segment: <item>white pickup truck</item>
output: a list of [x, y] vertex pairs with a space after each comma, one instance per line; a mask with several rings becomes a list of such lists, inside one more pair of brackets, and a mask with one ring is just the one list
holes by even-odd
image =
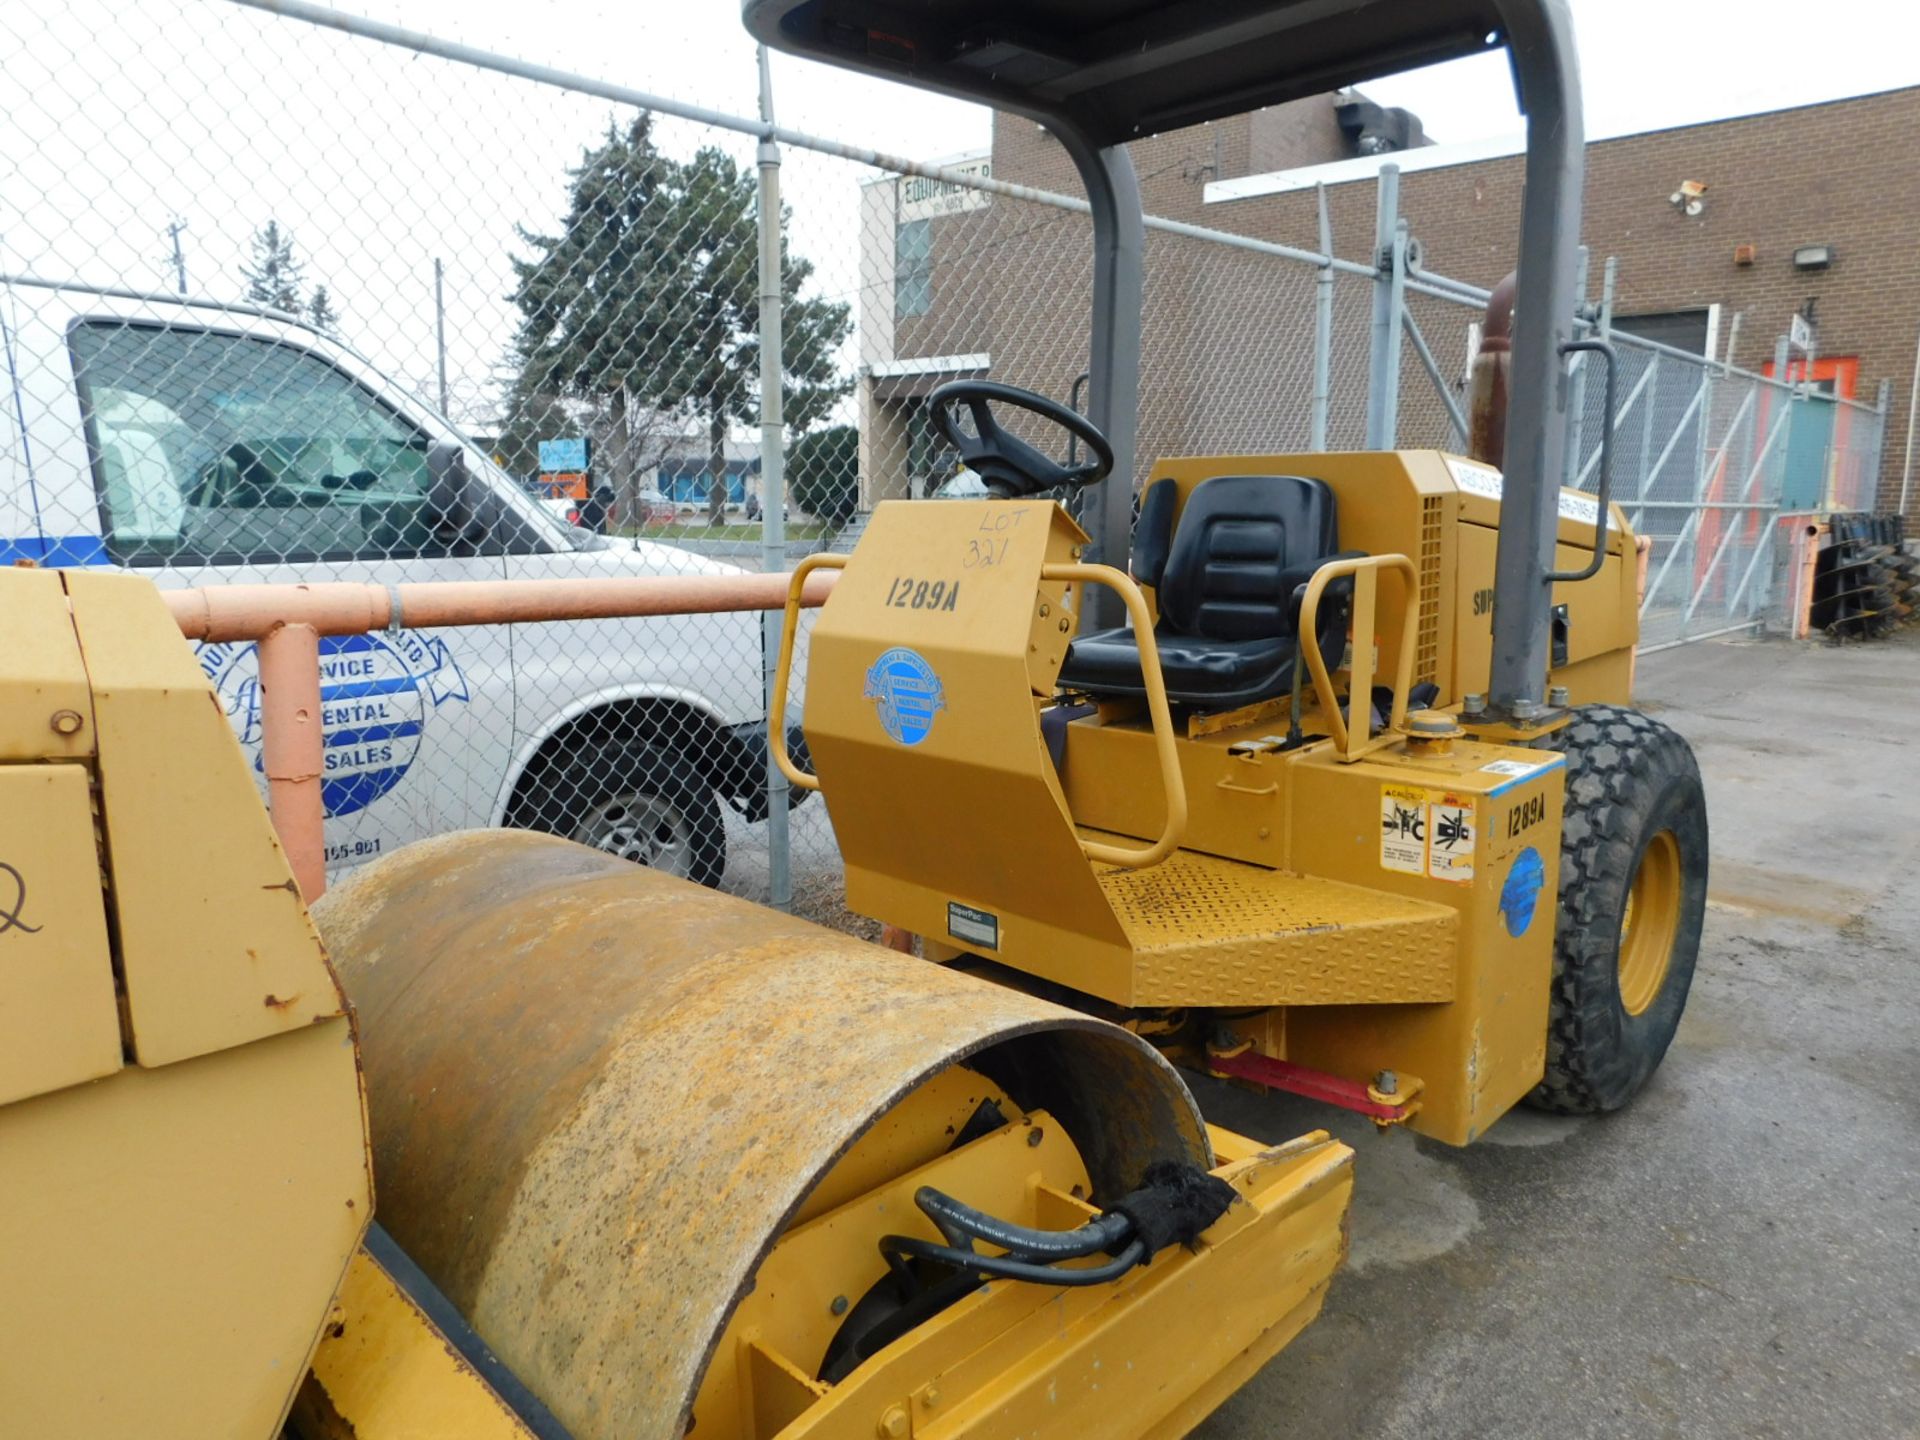
[[[477, 448], [350, 348], [286, 315], [234, 306], [0, 276], [8, 412], [0, 422], [0, 563], [127, 567], [165, 586], [346, 580], [377, 582], [725, 573], [733, 568], [667, 545], [610, 540], [554, 519]], [[718, 883], [727, 862], [723, 798], [752, 820], [764, 818], [765, 717], [759, 616], [721, 615], [391, 632], [322, 641], [328, 869], [340, 870], [428, 833], [498, 823], [551, 830], [705, 883]], [[252, 644], [208, 644], [199, 656], [258, 765], [258, 662]]]

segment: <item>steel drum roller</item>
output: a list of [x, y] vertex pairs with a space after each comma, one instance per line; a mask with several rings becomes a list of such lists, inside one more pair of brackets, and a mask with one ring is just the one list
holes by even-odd
[[1200, 1116], [1173, 1069], [1135, 1036], [1093, 1019], [541, 834], [490, 830], [425, 841], [357, 871], [316, 905], [314, 914], [359, 1015], [383, 1223], [488, 1342], [578, 1437], [681, 1436], [717, 1346], [762, 1262], [823, 1175], [916, 1088], [962, 1061], [1028, 1112], [1047, 1112], [1072, 1139], [1096, 1202], [1126, 1194], [1155, 1161], [1212, 1163]]

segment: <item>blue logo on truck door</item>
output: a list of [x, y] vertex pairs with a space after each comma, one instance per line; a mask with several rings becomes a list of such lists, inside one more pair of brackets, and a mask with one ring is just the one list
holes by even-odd
[[[440, 706], [469, 700], [467, 681], [444, 639], [403, 632], [321, 638], [320, 673], [325, 744], [322, 789], [326, 816], [332, 818], [360, 812], [396, 786], [419, 756], [428, 719]], [[260, 686], [256, 646], [248, 644], [204, 645], [199, 652], [200, 665], [218, 692], [242, 744], [257, 749], [261, 739]], [[253, 767], [260, 772], [263, 762], [256, 752]]]

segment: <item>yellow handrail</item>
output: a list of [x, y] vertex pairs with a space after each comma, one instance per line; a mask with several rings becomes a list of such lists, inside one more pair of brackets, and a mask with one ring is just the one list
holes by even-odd
[[[1418, 633], [1417, 595], [1419, 578], [1412, 562], [1405, 555], [1390, 554], [1329, 561], [1317, 570], [1308, 583], [1297, 626], [1300, 647], [1342, 759], [1350, 764], [1390, 742], [1392, 732], [1404, 727]], [[1402, 634], [1398, 651], [1393, 700], [1386, 733], [1377, 738], [1370, 735], [1374, 655], [1373, 638], [1379, 571], [1392, 570], [1401, 581]], [[1343, 718], [1328, 669], [1318, 643], [1317, 610], [1328, 583], [1345, 576], [1355, 577], [1352, 660], [1349, 670], [1348, 714]]]
[[1138, 869], [1160, 864], [1177, 849], [1184, 834], [1188, 816], [1186, 794], [1151, 616], [1141, 590], [1129, 576], [1114, 567], [1083, 563], [1046, 564], [1041, 571], [1042, 580], [1104, 584], [1121, 595], [1134, 626], [1155, 746], [1164, 790], [1166, 819], [1160, 838], [1142, 850], [1082, 840], [1081, 849], [1090, 861]]
[[791, 785], [807, 791], [818, 791], [821, 787], [817, 778], [797, 769], [787, 749], [785, 720], [791, 663], [801, 606], [800, 602], [806, 580], [815, 569], [843, 569], [849, 556], [828, 552], [819, 552], [805, 557], [797, 564], [789, 580], [783, 616], [781, 642], [775, 670], [773, 694], [768, 717], [770, 748], [776, 763]]
[[[1145, 848], [1131, 848], [1081, 840], [1082, 851], [1090, 861], [1140, 869], [1160, 863], [1177, 849], [1187, 824], [1187, 799], [1175, 744], [1175, 736], [1149, 610], [1142, 592], [1124, 572], [1103, 565], [1064, 563], [1043, 566], [1043, 580], [1105, 584], [1119, 593], [1129, 612], [1137, 634], [1147, 698], [1166, 805], [1166, 821], [1159, 839]], [[820, 790], [820, 781], [795, 767], [787, 747], [784, 722], [803, 585], [814, 569], [845, 567], [848, 556], [819, 552], [800, 561], [790, 578], [769, 714], [769, 743], [776, 763], [791, 785], [810, 791]]]

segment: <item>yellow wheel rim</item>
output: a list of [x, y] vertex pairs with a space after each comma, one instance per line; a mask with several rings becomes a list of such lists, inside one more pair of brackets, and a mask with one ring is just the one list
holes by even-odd
[[1649, 842], [1631, 885], [1623, 915], [1618, 955], [1619, 985], [1623, 1006], [1629, 1015], [1640, 1015], [1651, 1005], [1661, 989], [1668, 972], [1679, 922], [1681, 883], [1680, 849], [1672, 831], [1662, 831]]

